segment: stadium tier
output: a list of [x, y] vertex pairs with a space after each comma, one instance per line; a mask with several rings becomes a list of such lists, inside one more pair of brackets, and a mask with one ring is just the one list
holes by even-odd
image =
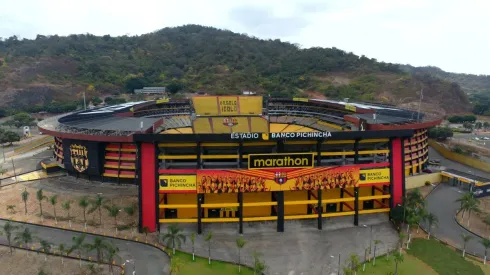
[[428, 158], [427, 128], [437, 125], [441, 121], [425, 121], [422, 114], [389, 106], [298, 98], [290, 99], [263, 98], [258, 96], [227, 96], [217, 97], [205, 96], [182, 101], [162, 100], [130, 103], [114, 106], [81, 111], [51, 118], [40, 122], [39, 126], [42, 132], [55, 137], [53, 159], [71, 175], [92, 180], [137, 184], [139, 188], [140, 228], [147, 227], [152, 231], [158, 230], [163, 223], [195, 223], [200, 234], [204, 223], [229, 222], [239, 224], [239, 231], [243, 233], [243, 223], [269, 221], [277, 224], [277, 231], [284, 231], [285, 220], [316, 219], [320, 230], [324, 217], [353, 216], [353, 222], [357, 225], [359, 215], [387, 212], [401, 200], [405, 192], [405, 177], [421, 172], [427, 164]]

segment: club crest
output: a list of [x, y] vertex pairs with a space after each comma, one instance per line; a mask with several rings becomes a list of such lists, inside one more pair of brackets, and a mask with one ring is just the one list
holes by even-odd
[[70, 146], [70, 155], [71, 161], [73, 168], [79, 172], [83, 172], [87, 169], [89, 164], [88, 157], [88, 152], [86, 147], [81, 145], [73, 144], [71, 145]]

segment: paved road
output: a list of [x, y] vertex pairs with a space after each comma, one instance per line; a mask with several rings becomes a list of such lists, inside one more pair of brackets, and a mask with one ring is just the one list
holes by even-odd
[[[465, 193], [457, 187], [453, 187], [447, 184], [439, 184], [434, 190], [426, 199], [427, 201], [428, 211], [435, 214], [439, 218], [439, 223], [438, 227], [432, 229], [432, 233], [438, 238], [449, 242], [457, 247], [462, 248], [462, 240], [461, 235], [462, 233], [469, 234], [469, 232], [457, 224], [454, 217], [459, 208], [459, 204], [455, 201]], [[480, 243], [481, 238], [473, 235], [474, 238], [470, 240], [467, 246], [467, 251], [478, 256], [483, 257], [484, 253], [483, 247]], [[425, 228], [427, 226], [421, 225]]]
[[435, 150], [433, 148], [429, 147], [429, 159], [439, 159], [441, 162], [441, 166], [452, 169], [459, 170], [459, 171], [473, 174], [477, 176], [488, 178], [490, 177], [489, 173], [476, 169], [472, 167], [468, 166], [446, 159]]
[[[164, 275], [169, 274], [169, 259], [163, 252], [158, 249], [142, 244], [111, 238], [105, 238], [114, 243], [120, 250], [119, 254], [123, 261], [131, 258], [135, 260], [136, 268], [136, 274], [147, 275]], [[27, 226], [37, 237], [48, 241], [56, 245], [62, 243], [68, 246], [72, 244], [72, 237], [81, 234], [76, 232], [66, 231], [59, 229], [48, 228], [35, 225], [24, 225], [19, 223], [15, 223], [22, 227]], [[126, 274], [131, 274], [133, 267], [131, 264], [126, 264], [125, 271]], [[95, 236], [87, 234], [86, 242], [91, 243]], [[0, 236], [1, 242], [6, 242], [5, 236]], [[0, 226], [3, 226], [5, 222], [0, 220]]]

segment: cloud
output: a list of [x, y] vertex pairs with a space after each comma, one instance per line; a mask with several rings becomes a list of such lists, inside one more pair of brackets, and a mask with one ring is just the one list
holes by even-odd
[[300, 16], [282, 16], [274, 14], [273, 9], [268, 7], [248, 6], [239, 6], [241, 7], [232, 8], [229, 13], [229, 20], [243, 27], [246, 31], [259, 36], [260, 37], [286, 37], [298, 35], [302, 29], [308, 25], [308, 20]]

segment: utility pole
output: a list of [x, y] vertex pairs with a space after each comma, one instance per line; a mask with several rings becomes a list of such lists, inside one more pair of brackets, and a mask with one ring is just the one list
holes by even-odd
[[84, 106], [84, 110], [86, 110], [86, 101], [85, 90], [83, 93]]
[[421, 109], [421, 102], [423, 98], [423, 87], [420, 92], [420, 96], [418, 109], [417, 116], [417, 122], [419, 122], [420, 113]]

